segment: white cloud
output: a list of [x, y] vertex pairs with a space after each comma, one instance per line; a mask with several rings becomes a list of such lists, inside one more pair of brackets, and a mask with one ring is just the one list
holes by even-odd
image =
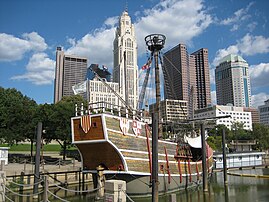
[[254, 31], [254, 30], [258, 24], [257, 22], [252, 22], [248, 24], [247, 27], [250, 32]]
[[252, 36], [249, 34], [247, 34], [237, 43], [238, 47], [238, 48], [243, 55], [254, 55], [260, 53], [268, 53], [269, 51], [269, 38], [266, 38], [262, 36]]
[[67, 48], [66, 54], [73, 54], [88, 58], [90, 64], [93, 63], [102, 64], [107, 66], [112, 67], [112, 61], [113, 57], [112, 56], [113, 44], [115, 29], [116, 28], [112, 27], [108, 29], [97, 29], [94, 34], [87, 34], [81, 39], [77, 41], [74, 41], [74, 39], [68, 41], [71, 41], [73, 45], [68, 50]]
[[251, 79], [251, 85], [257, 87], [262, 87], [269, 86], [268, 77], [269, 79], [269, 63], [261, 63], [257, 65], [251, 65], [249, 69], [249, 71]]
[[117, 22], [118, 22], [119, 18], [118, 16], [112, 16], [114, 17], [110, 17], [105, 20], [104, 24], [109, 27], [115, 27]]
[[216, 105], [217, 103], [216, 95], [216, 91], [211, 91], [211, 99], [212, 105]]
[[[132, 19], [135, 26], [137, 42], [138, 44], [138, 55], [145, 53], [146, 46], [144, 40], [145, 36], [154, 33], [160, 33], [166, 35], [167, 39], [165, 47], [169, 48], [171, 46], [180, 42], [191, 43], [192, 39], [200, 34], [212, 23], [212, 19], [210, 15], [206, 13], [206, 9], [204, 8], [202, 0], [184, 0], [180, 1], [170, 0], [162, 1], [152, 8], [140, 13], [140, 17], [137, 16], [136, 22]], [[116, 23], [119, 17], [109, 17], [104, 23], [103, 28], [94, 30], [94, 33], [88, 33], [83, 38], [76, 41], [68, 39], [72, 46], [66, 50], [67, 54], [75, 54], [89, 58], [89, 63], [97, 63], [106, 65], [112, 67], [113, 55], [113, 42], [115, 35]]]
[[24, 54], [29, 51], [33, 51], [35, 52], [42, 51], [46, 50], [48, 46], [45, 42], [44, 38], [42, 38], [39, 34], [35, 32], [30, 32], [32, 33], [23, 33], [22, 38], [18, 38], [12, 35], [11, 35], [4, 33], [0, 33], [0, 42], [1, 40], [0, 47], [0, 61], [13, 61], [22, 59]]
[[210, 84], [213, 85], [215, 84], [215, 70], [214, 65], [213, 67], [211, 63], [209, 63], [209, 68], [210, 80]]
[[14, 76], [10, 79], [17, 80], [26, 80], [33, 83], [37, 85], [41, 85], [52, 84], [54, 79], [54, 77], [55, 61], [54, 61], [49, 58], [48, 57], [46, 53], [36, 53], [30, 58], [29, 62], [26, 67], [27, 72], [25, 74], [21, 75]]
[[230, 31], [234, 31], [238, 30], [240, 26], [241, 26], [243, 21], [245, 21], [251, 17], [248, 13], [249, 10], [254, 3], [252, 2], [250, 2], [247, 6], [246, 8], [242, 8], [234, 12], [233, 16], [220, 21], [219, 23], [222, 25], [232, 25], [232, 29], [231, 27]]
[[203, 2], [199, 0], [185, 0], [179, 1], [170, 0], [166, 1], [162, 1], [151, 9], [145, 10], [144, 12], [144, 16], [140, 17], [138, 21], [135, 24], [139, 49], [143, 51], [143, 47], [145, 47], [145, 43], [144, 38], [148, 35], [154, 33], [159, 33], [164, 34], [167, 38], [165, 46], [168, 48], [180, 42], [187, 43], [185, 44], [191, 43], [192, 39], [200, 34], [212, 23], [212, 19], [210, 15], [206, 13], [206, 10], [203, 5]]
[[229, 54], [235, 54], [244, 55], [248, 56], [257, 54], [268, 53], [269, 51], [269, 38], [266, 38], [262, 36], [253, 36], [248, 33], [240, 40], [239, 39], [235, 45], [232, 45], [225, 49], [221, 49], [217, 51], [216, 55], [213, 61], [213, 65], [215, 66], [218, 65], [219, 60], [225, 56]]
[[264, 105], [264, 101], [268, 100], [269, 99], [269, 95], [265, 93], [258, 93], [260, 94], [252, 95], [252, 106], [257, 108], [258, 106], [263, 105]]
[[224, 57], [229, 54], [238, 54], [239, 51], [237, 46], [236, 45], [232, 45], [230, 46], [226, 49], [222, 49], [218, 50], [212, 64], [214, 65], [212, 66], [217, 66], [220, 60]]

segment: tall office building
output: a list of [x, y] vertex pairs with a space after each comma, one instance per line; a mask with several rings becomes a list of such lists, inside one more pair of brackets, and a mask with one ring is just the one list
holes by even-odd
[[264, 105], [262, 105], [258, 107], [260, 115], [260, 123], [265, 124], [263, 125], [268, 125], [269, 127], [269, 99], [265, 101], [264, 100]]
[[164, 76], [164, 81], [165, 85], [164, 90], [165, 99], [172, 99], [183, 100], [188, 101], [188, 113], [189, 117], [193, 117], [193, 110], [203, 108], [211, 104], [210, 86], [209, 73], [208, 60], [208, 56], [207, 49], [201, 49], [189, 55], [187, 51], [186, 45], [180, 44], [165, 53], [163, 58], [164, 64], [163, 72]]
[[215, 70], [216, 91], [217, 99], [217, 104], [222, 105], [231, 104], [238, 107], [251, 107], [251, 100], [250, 79], [248, 69], [248, 65], [246, 61], [241, 57], [233, 54], [229, 54], [220, 60], [219, 64]]
[[137, 54], [137, 45], [134, 27], [131, 23], [131, 19], [127, 11], [124, 11], [119, 19], [119, 25], [116, 30], [114, 42], [114, 59], [113, 78], [113, 82], [119, 83], [120, 93], [124, 99], [131, 107], [136, 108], [137, 103], [138, 99], [138, 77]]
[[197, 108], [199, 109], [207, 107], [211, 105], [211, 98], [209, 69], [208, 58], [208, 49], [202, 48], [191, 54], [194, 58], [195, 63], [196, 81], [196, 98]]
[[189, 97], [189, 72], [188, 54], [186, 46], [182, 44], [180, 44], [165, 53], [164, 54], [163, 60], [164, 66], [163, 70], [164, 80], [164, 95], [165, 99], [168, 99], [183, 100], [187, 101]]
[[56, 68], [55, 73], [54, 94], [54, 103], [55, 103], [59, 102], [62, 98], [63, 96], [67, 96], [74, 95], [74, 93], [72, 89], [72, 86], [81, 82], [85, 81], [85, 79], [87, 68], [87, 58], [69, 55], [65, 55], [64, 52], [61, 47], [57, 47], [56, 52]]

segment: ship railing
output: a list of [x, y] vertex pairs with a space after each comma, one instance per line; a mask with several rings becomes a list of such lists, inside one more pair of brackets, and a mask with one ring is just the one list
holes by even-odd
[[122, 106], [110, 103], [104, 101], [100, 101], [100, 102], [89, 103], [88, 106], [84, 106], [82, 102], [80, 106], [79, 107], [76, 103], [76, 107], [75, 110], [76, 116], [80, 116], [90, 114], [102, 114], [104, 113], [114, 115], [116, 116], [129, 118], [131, 119], [144, 120], [144, 114], [140, 111], [133, 110], [133, 111]]
[[233, 140], [229, 143], [232, 145], [256, 145], [256, 140]]

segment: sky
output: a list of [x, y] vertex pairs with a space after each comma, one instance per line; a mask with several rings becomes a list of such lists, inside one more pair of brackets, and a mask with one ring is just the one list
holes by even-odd
[[220, 59], [230, 53], [240, 55], [248, 62], [251, 82], [252, 103], [254, 107], [262, 105], [269, 96], [269, 1], [265, 0], [252, 1], [248, 0], [166, 0], [162, 1], [158, 0], [62, 0], [0, 0], [0, 86], [6, 88], [15, 88], [30, 98], [34, 99], [38, 104], [53, 103], [54, 91], [55, 58], [56, 47], [62, 46], [66, 54], [72, 54], [88, 58], [88, 65], [94, 63], [106, 65], [112, 73], [113, 57], [113, 42], [119, 17], [126, 8], [135, 27], [138, 46], [138, 64], [140, 69], [147, 60], [147, 48], [144, 41], [145, 36], [155, 33], [165, 34], [166, 38], [164, 52], [181, 43], [186, 44], [189, 54], [201, 48], [207, 48], [209, 53], [208, 57], [210, 66], [211, 93], [212, 101], [216, 103], [216, 98], [214, 70]]

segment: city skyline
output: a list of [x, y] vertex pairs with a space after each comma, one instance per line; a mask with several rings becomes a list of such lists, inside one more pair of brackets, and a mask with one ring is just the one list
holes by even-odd
[[[94, 63], [107, 66], [112, 74], [113, 62], [113, 42], [119, 17], [126, 7], [126, 1], [75, 1], [27, 1], [23, 2], [14, 0], [8, 1], [3, 0], [0, 5], [0, 86], [6, 88], [16, 88], [24, 94], [40, 103], [53, 103], [55, 64], [55, 48], [60, 45], [66, 53], [88, 58], [88, 65]], [[269, 3], [265, 1], [202, 1], [198, 0], [178, 1], [159, 1], [155, 0], [147, 1], [137, 0], [128, 3], [128, 12], [135, 27], [138, 46], [138, 62], [139, 72], [147, 59], [147, 53], [144, 38], [147, 34], [160, 33], [167, 37], [164, 52], [180, 43], [186, 44], [190, 53], [202, 47], [208, 49], [208, 56], [210, 68], [211, 92], [214, 104], [215, 92], [214, 71], [219, 59], [230, 53], [240, 55], [248, 62], [249, 66], [252, 100], [252, 104], [256, 107], [269, 98], [269, 83], [267, 79], [269, 75], [269, 44], [268, 13]], [[79, 9], [75, 11], [75, 5], [79, 5]]]

